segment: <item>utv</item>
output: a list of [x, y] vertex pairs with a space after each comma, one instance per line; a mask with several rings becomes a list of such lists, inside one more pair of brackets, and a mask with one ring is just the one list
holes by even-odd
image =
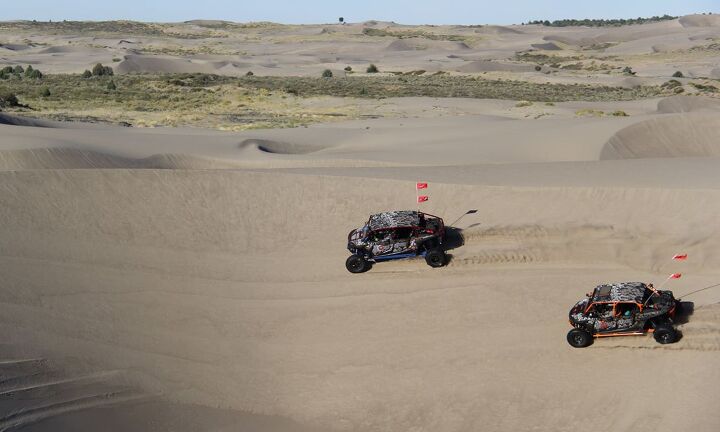
[[652, 285], [638, 282], [621, 283], [600, 285], [572, 308], [569, 314], [570, 325], [574, 328], [567, 334], [567, 341], [572, 347], [580, 348], [588, 346], [593, 342], [592, 338], [643, 335], [651, 332], [658, 343], [665, 344], [676, 342], [680, 336], [673, 326], [673, 319], [681, 303], [675, 299], [672, 292], [656, 290]]
[[445, 229], [443, 220], [439, 217], [416, 211], [390, 211], [372, 215], [364, 226], [354, 230], [348, 234], [348, 249], [352, 255], [346, 261], [346, 268], [352, 273], [360, 273], [369, 270], [373, 263], [419, 256], [424, 256], [427, 264], [433, 267], [440, 267], [446, 264], [446, 256], [441, 246], [445, 236]]

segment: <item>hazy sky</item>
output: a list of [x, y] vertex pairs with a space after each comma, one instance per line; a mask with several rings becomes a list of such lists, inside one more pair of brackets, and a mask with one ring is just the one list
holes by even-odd
[[513, 24], [538, 19], [585, 18], [614, 18], [645, 17], [664, 14], [679, 15], [702, 12], [720, 13], [720, 0], [603, 0], [599, 1], [577, 0], [434, 0], [311, 0], [297, 1], [265, 0], [196, 0], [192, 1], [172, 0], [5, 0], [0, 8], [0, 20], [31, 19], [44, 20], [110, 20], [125, 19], [145, 21], [174, 22], [200, 18], [239, 21], [271, 21], [285, 23], [334, 23], [342, 15], [349, 23], [373, 19], [412, 24]]

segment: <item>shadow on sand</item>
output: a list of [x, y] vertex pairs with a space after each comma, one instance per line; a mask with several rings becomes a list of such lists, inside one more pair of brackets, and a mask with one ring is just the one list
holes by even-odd
[[443, 250], [445, 251], [447, 259], [447, 265], [453, 260], [453, 255], [449, 251], [462, 247], [466, 243], [463, 234], [463, 229], [455, 227], [450, 226], [446, 226], [446, 232], [445, 239], [443, 245]]
[[[469, 215], [473, 215], [477, 214], [478, 209], [470, 209], [464, 213], [458, 218], [450, 224], [445, 226], [446, 233], [443, 248], [446, 254], [446, 264], [448, 264], [452, 261], [453, 255], [447, 252], [462, 247], [465, 243], [465, 239], [463, 233], [463, 229], [456, 226], [462, 219]], [[467, 227], [470, 228], [481, 225], [480, 223], [473, 223]]]

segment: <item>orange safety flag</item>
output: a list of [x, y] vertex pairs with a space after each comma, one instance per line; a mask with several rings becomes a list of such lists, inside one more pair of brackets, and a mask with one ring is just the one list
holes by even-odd
[[428, 187], [428, 183], [422, 183], [418, 182], [417, 184], [416, 182], [416, 187], [418, 190], [422, 189], [426, 189]]
[[679, 273], [675, 273], [670, 275], [669, 279], [679, 279], [682, 275]]
[[687, 254], [677, 254], [673, 256], [673, 260], [686, 260], [688, 256]]
[[420, 203], [425, 202], [429, 200], [429, 197], [425, 195], [421, 195], [417, 197], [417, 202]]

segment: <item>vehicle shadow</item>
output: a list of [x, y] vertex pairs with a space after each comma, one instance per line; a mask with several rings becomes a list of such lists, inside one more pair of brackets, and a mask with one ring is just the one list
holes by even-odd
[[[470, 217], [477, 217], [478, 209], [469, 209], [451, 223], [445, 226], [445, 238], [443, 246], [443, 249], [446, 255], [446, 264], [449, 264], [453, 260], [453, 255], [447, 252], [462, 247], [465, 243], [465, 238], [463, 234], [463, 229], [456, 226], [459, 222], [467, 216], [474, 215]], [[480, 223], [473, 223], [467, 227], [470, 228], [480, 225]]]
[[447, 265], [452, 261], [453, 255], [447, 251], [450, 251], [462, 247], [465, 243], [465, 241], [463, 233], [463, 229], [455, 227], [449, 226], [445, 226], [445, 239], [443, 243], [443, 249], [446, 253]]
[[679, 303], [679, 307], [676, 312], [674, 320], [675, 324], [685, 324], [689, 322], [689, 317], [693, 315], [694, 311], [694, 302], [682, 301]]

